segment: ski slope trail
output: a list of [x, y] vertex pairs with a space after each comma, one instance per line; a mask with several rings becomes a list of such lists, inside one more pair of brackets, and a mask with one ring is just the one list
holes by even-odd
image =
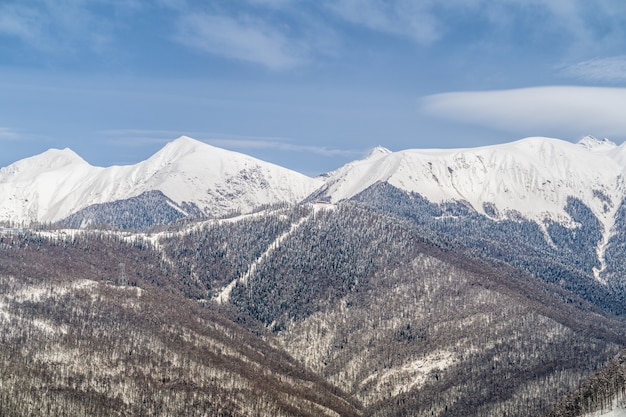
[[279, 236], [269, 245], [265, 252], [252, 262], [246, 271], [239, 278], [235, 279], [228, 284], [214, 299], [219, 304], [227, 303], [230, 299], [231, 292], [237, 283], [247, 284], [248, 280], [256, 271], [258, 266], [263, 262], [290, 236], [304, 223], [314, 217], [316, 211], [312, 211], [309, 215], [305, 216], [297, 221], [291, 224], [291, 228]]
[[593, 274], [597, 281], [605, 285], [607, 284], [606, 280], [602, 277], [603, 272], [607, 269], [606, 252], [610, 240], [613, 234], [616, 221], [616, 217], [619, 206], [614, 204], [608, 211], [605, 221], [601, 223], [603, 227], [602, 233], [602, 237], [598, 242], [596, 249], [597, 258], [600, 264], [600, 267], [593, 267]]
[[178, 230], [161, 231], [154, 233], [147, 233], [143, 232], [128, 234], [123, 240], [130, 242], [135, 239], [140, 239], [150, 244], [152, 248], [160, 254], [162, 260], [171, 267], [175, 267], [176, 263], [167, 253], [162, 242], [168, 239], [181, 239], [186, 235], [194, 232], [198, 232], [215, 225], [219, 225], [233, 223], [250, 219], [282, 212], [285, 209], [269, 209], [247, 214], [242, 214], [237, 216], [224, 218], [200, 220]]

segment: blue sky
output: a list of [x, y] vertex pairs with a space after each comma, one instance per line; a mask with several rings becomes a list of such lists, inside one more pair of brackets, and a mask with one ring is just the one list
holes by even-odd
[[549, 136], [575, 141], [588, 134], [622, 143], [626, 136], [626, 2], [619, 0], [316, 0], [1, 0], [0, 9], [0, 167], [51, 148], [70, 147], [94, 165], [131, 164], [146, 158], [175, 138], [184, 134], [214, 145], [244, 153], [312, 175], [326, 171], [363, 156], [371, 148], [380, 144], [390, 149], [470, 147], [511, 141], [530, 136]]

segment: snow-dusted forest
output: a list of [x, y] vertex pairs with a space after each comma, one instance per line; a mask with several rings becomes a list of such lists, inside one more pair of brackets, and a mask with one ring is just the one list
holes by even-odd
[[423, 416], [456, 417], [597, 416], [618, 412], [624, 401], [626, 366], [623, 359], [626, 342], [626, 203], [622, 173], [625, 147], [589, 138], [578, 144], [543, 138], [531, 138], [509, 144], [465, 150], [411, 150], [394, 153], [379, 147], [366, 157], [315, 179], [187, 138], [177, 139], [147, 160], [129, 167], [93, 168], [70, 150], [53, 150], [0, 169], [0, 399], [0, 416], [154, 415], [159, 416]]

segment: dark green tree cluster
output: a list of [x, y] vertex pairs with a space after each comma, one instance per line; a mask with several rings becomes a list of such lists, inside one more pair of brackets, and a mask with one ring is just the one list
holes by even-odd
[[[552, 221], [545, 224], [545, 232], [537, 222], [523, 218], [520, 214], [508, 213], [504, 219], [498, 218], [495, 206], [487, 204], [486, 216], [475, 211], [464, 202], [432, 203], [418, 194], [405, 192], [385, 183], [378, 183], [353, 198], [370, 207], [411, 220], [450, 241], [456, 251], [471, 251], [472, 255], [507, 263], [515, 267], [526, 271], [543, 281], [556, 284], [615, 314], [626, 314], [626, 306], [622, 301], [626, 286], [618, 288], [610, 288], [597, 281], [592, 270], [600, 266], [597, 256], [597, 247], [602, 237], [601, 225], [590, 209], [578, 199], [571, 197], [564, 208], [574, 223], [575, 227], [567, 227]], [[613, 268], [618, 268], [616, 259], [626, 255], [617, 237], [615, 242], [606, 255]]]

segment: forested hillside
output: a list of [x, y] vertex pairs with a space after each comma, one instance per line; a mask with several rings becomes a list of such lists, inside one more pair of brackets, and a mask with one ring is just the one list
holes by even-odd
[[201, 212], [196, 205], [184, 204], [179, 206], [158, 190], [144, 192], [138, 196], [113, 202], [92, 205], [74, 213], [59, 222], [62, 225], [74, 228], [101, 228], [105, 227], [117, 229], [146, 230], [154, 226], [168, 224], [187, 217], [201, 217]]
[[[459, 204], [439, 208], [422, 204], [416, 211], [417, 196], [396, 199], [395, 210], [363, 194], [355, 201], [338, 204], [276, 205], [251, 214], [221, 219], [187, 220], [144, 232], [4, 229], [0, 235], [0, 322], [4, 330], [0, 344], [0, 415], [200, 415], [247, 416], [259, 415], [422, 416], [534, 416], [547, 412], [556, 401], [611, 361], [626, 344], [626, 323], [613, 304], [598, 303], [596, 296], [566, 284], [588, 276], [588, 262], [573, 270], [566, 250], [559, 259], [554, 248], [541, 244], [542, 232], [524, 221], [505, 223], [507, 240], [477, 232], [484, 224]], [[524, 262], [544, 257], [556, 267], [559, 280], [541, 276]], [[435, 217], [451, 219], [435, 227]], [[412, 217], [402, 210], [410, 200]], [[573, 201], [571, 212], [584, 213]], [[605, 287], [588, 284], [587, 288], [607, 291]]]
[[184, 278], [171, 274], [171, 270], [152, 250], [123, 242], [108, 234], [88, 234], [51, 240], [30, 234], [4, 235], [0, 240], [0, 324], [3, 330], [0, 336], [0, 416], [148, 416], [234, 416], [273, 415], [282, 416], [359, 415], [359, 405], [281, 352], [226, 318], [182, 296], [180, 289], [185, 287]]
[[[231, 283], [227, 299], [239, 309], [241, 317], [251, 317], [261, 322], [287, 351], [311, 369], [367, 405], [365, 415], [502, 415], [535, 415], [615, 355], [625, 343], [623, 322], [554, 283], [545, 283], [488, 255], [472, 256], [474, 249], [409, 219], [373, 211], [364, 205], [348, 203], [319, 209], [304, 206], [234, 222], [211, 222], [180, 237], [167, 237], [166, 253], [203, 280], [215, 299]], [[213, 266], [222, 272], [214, 275]]]
[[626, 209], [622, 206], [616, 219], [615, 227], [616, 233], [607, 247], [607, 269], [606, 273], [608, 285], [594, 276], [594, 268], [600, 268], [597, 251], [597, 246], [602, 237], [600, 224], [589, 208], [576, 198], [569, 198], [565, 209], [575, 223], [576, 227], [566, 227], [557, 222], [549, 221], [542, 224], [525, 218], [515, 213], [507, 213], [507, 218], [499, 219], [496, 207], [487, 204], [485, 211], [493, 216], [480, 214], [461, 201], [438, 204], [430, 202], [418, 194], [404, 192], [386, 183], [378, 183], [353, 198], [369, 207], [407, 219], [453, 242], [460, 252], [470, 252], [470, 256], [499, 260], [527, 272], [545, 282], [555, 284], [612, 313], [622, 315], [626, 313], [626, 306], [623, 301], [626, 294], [626, 286], [621, 273], [624, 263], [617, 260], [626, 255], [621, 232], [626, 226]]
[[564, 396], [547, 412], [540, 417], [563, 417], [596, 416], [608, 414], [614, 409], [618, 407], [623, 411], [626, 407], [626, 351], [623, 351], [607, 365], [595, 374], [583, 381], [576, 390]]

